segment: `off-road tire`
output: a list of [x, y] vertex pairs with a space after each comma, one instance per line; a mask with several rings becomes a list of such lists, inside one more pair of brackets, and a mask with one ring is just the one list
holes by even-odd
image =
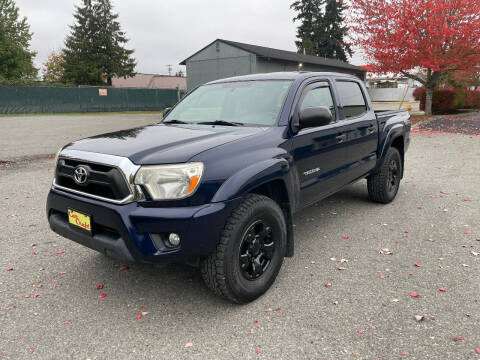
[[[369, 197], [374, 202], [386, 204], [392, 202], [398, 191], [401, 179], [403, 169], [402, 168], [402, 163], [401, 156], [397, 148], [391, 147], [388, 150], [383, 163], [380, 169], [377, 173], [370, 175], [367, 179], [367, 185]], [[392, 168], [395, 168], [396, 175], [392, 175]], [[396, 176], [393, 181], [392, 176]]]
[[[248, 194], [238, 207], [234, 209], [228, 219], [215, 252], [202, 260], [200, 265], [202, 276], [207, 287], [219, 296], [239, 304], [251, 302], [265, 293], [273, 283], [282, 265], [286, 250], [287, 235], [286, 224], [282, 210], [275, 201], [265, 196], [256, 194]], [[251, 228], [257, 219], [264, 219], [271, 225], [272, 237], [274, 244], [273, 255], [267, 268], [258, 278], [249, 280], [244, 277], [241, 267], [239, 258], [247, 229]]]

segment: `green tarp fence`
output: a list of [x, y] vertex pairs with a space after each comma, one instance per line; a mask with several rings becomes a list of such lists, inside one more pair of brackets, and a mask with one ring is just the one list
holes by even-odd
[[160, 110], [173, 105], [178, 101], [179, 94], [177, 89], [143, 89], [121, 88], [77, 88], [43, 87], [5, 86], [0, 86], [0, 114], [50, 113], [108, 112], [117, 111], [151, 111]]

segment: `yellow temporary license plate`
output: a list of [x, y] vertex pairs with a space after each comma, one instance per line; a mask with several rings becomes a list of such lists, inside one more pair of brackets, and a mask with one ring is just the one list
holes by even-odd
[[91, 227], [90, 216], [81, 213], [70, 209], [68, 209], [68, 215], [69, 223], [73, 225], [83, 229], [90, 232], [91, 231]]

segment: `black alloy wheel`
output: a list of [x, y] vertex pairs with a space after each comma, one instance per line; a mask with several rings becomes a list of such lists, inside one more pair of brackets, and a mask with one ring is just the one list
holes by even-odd
[[275, 249], [275, 244], [271, 227], [264, 219], [256, 221], [250, 225], [244, 235], [240, 244], [240, 253], [239, 260], [241, 272], [244, 278], [248, 280], [253, 280], [259, 278], [268, 268], [274, 255]]

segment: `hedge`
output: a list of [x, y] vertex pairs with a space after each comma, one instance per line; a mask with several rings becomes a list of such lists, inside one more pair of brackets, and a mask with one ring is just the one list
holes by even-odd
[[[480, 109], [480, 91], [453, 89], [442, 89], [433, 91], [432, 109], [432, 113], [437, 114], [451, 113], [458, 109], [473, 108]], [[420, 100], [420, 110], [425, 111], [425, 102], [426, 96], [425, 91], [425, 87], [414, 89], [413, 95], [415, 98]]]

